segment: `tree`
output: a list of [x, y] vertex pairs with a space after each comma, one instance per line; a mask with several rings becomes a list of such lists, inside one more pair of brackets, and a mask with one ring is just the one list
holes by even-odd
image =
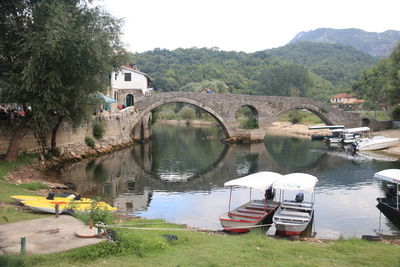
[[[0, 60], [9, 68], [5, 75], [0, 76], [2, 87], [1, 102], [21, 104], [26, 111], [30, 106], [29, 124], [23, 129], [27, 132], [31, 128], [43, 145], [49, 132], [53, 129], [52, 140], [52, 149], [56, 146], [55, 139], [58, 128], [62, 121], [67, 121], [77, 126], [87, 119], [96, 100], [96, 91], [103, 91], [108, 84], [108, 73], [120, 66], [125, 59], [125, 51], [120, 41], [121, 27], [121, 22], [97, 7], [89, 7], [85, 1], [71, 0], [60, 1], [54, 0], [41, 0], [35, 1], [23, 0], [17, 1], [8, 0], [0, 3], [4, 27], [0, 29], [0, 39], [4, 40], [0, 52]], [[18, 136], [14, 136], [16, 147], [10, 147], [6, 157], [8, 161], [13, 160], [18, 152], [18, 139], [23, 140]], [[12, 38], [6, 38], [10, 34]]]

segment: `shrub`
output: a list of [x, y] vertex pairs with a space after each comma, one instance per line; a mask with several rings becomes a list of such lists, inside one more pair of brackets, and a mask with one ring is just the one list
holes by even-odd
[[100, 120], [96, 120], [93, 125], [93, 128], [92, 133], [94, 137], [98, 140], [102, 139], [103, 136], [106, 130], [104, 125]]
[[94, 139], [88, 136], [86, 136], [84, 140], [87, 146], [91, 147], [92, 148], [94, 147], [95, 143]]
[[258, 129], [259, 127], [258, 128], [258, 123], [256, 119], [255, 118], [251, 118], [249, 119], [248, 119], [244, 122], [243, 127], [245, 129]]
[[185, 106], [179, 111], [179, 115], [182, 119], [187, 120], [192, 120], [196, 117], [196, 113], [194, 109], [190, 107], [186, 106]]
[[[112, 222], [112, 218], [111, 213], [109, 210], [105, 209], [99, 204], [97, 200], [94, 200], [91, 204], [89, 209], [86, 211], [79, 212], [81, 211], [74, 212], [74, 217], [75, 217], [84, 222], [88, 225], [91, 218], [92, 219], [94, 223], [101, 222], [106, 223], [104, 224], [109, 224]], [[75, 201], [71, 201], [69, 205], [69, 206], [72, 210], [77, 204]]]
[[395, 120], [400, 120], [400, 107], [399, 105], [395, 107], [392, 111], [392, 119]]
[[291, 112], [290, 112], [289, 116], [289, 120], [292, 124], [296, 124], [300, 122], [302, 120], [302, 116], [300, 112], [296, 110]]

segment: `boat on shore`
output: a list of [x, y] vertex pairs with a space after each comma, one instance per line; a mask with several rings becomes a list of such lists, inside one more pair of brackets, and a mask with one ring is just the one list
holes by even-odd
[[377, 208], [396, 226], [400, 229], [400, 205], [398, 191], [399, 193], [400, 175], [400, 169], [388, 169], [375, 173], [374, 177], [379, 179], [390, 183], [386, 185], [385, 192], [385, 197], [380, 197], [376, 199], [378, 203]]
[[358, 151], [371, 151], [385, 149], [396, 144], [400, 139], [398, 138], [390, 138], [382, 136], [375, 136], [371, 138], [366, 138], [359, 140], [354, 143], [354, 145]]
[[[276, 228], [276, 235], [285, 236], [294, 236], [301, 235], [307, 228], [313, 219], [314, 213], [314, 188], [318, 180], [316, 177], [309, 174], [301, 173], [291, 173], [293, 174], [284, 175], [284, 177], [276, 182], [273, 186], [274, 189], [284, 191], [281, 195], [281, 204], [275, 212], [273, 216], [273, 222]], [[294, 200], [284, 200], [284, 192], [288, 190], [291, 191], [298, 191]], [[304, 192], [310, 193], [310, 198], [308, 202], [304, 201]]]
[[[248, 232], [253, 228], [263, 224], [267, 224], [272, 222], [272, 217], [279, 204], [279, 202], [274, 201], [275, 193], [271, 187], [273, 183], [284, 177], [281, 174], [273, 172], [258, 172], [244, 177], [228, 181], [223, 185], [230, 188], [229, 207], [227, 212], [219, 217], [221, 225], [225, 231], [243, 233]], [[250, 200], [246, 203], [232, 210], [231, 209], [232, 187], [246, 187], [250, 189]], [[264, 199], [254, 200], [251, 199], [251, 189], [261, 190], [262, 192], [266, 192]]]
[[20, 204], [23, 201], [47, 201], [45, 200], [61, 201], [68, 202], [73, 200], [78, 201], [78, 200], [83, 201], [92, 201], [91, 199], [87, 198], [81, 198], [80, 195], [76, 195], [72, 193], [58, 194], [52, 193], [54, 192], [49, 192], [48, 196], [47, 197], [41, 196], [21, 195], [14, 195], [9, 197]]
[[73, 214], [76, 212], [90, 212], [94, 208], [100, 210], [107, 210], [112, 212], [118, 210], [105, 202], [87, 201], [69, 201], [47, 200], [32, 200], [30, 201], [22, 201], [20, 202], [30, 209], [36, 212], [45, 213], [51, 213], [55, 214], [57, 209], [56, 205], [58, 205], [58, 209], [60, 214], [64, 213], [67, 214]]

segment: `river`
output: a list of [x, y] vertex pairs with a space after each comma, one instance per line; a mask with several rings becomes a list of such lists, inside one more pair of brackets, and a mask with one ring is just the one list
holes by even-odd
[[[388, 235], [398, 235], [399, 231], [376, 207], [376, 197], [383, 195], [383, 187], [377, 179], [373, 178], [375, 172], [390, 168], [400, 168], [400, 162], [380, 155], [352, 155], [337, 148], [328, 148], [321, 142], [313, 142], [307, 139], [267, 135], [263, 143], [255, 144], [226, 146], [219, 140], [224, 136], [218, 127], [204, 127], [200, 128], [154, 124], [152, 142], [120, 151], [89, 161], [78, 162], [61, 170], [61, 180], [75, 183], [79, 192], [86, 196], [98, 196], [117, 207], [120, 213], [148, 218], [160, 218], [167, 221], [204, 229], [221, 230], [218, 217], [228, 209], [229, 190], [223, 187], [224, 182], [259, 171], [271, 171], [286, 174], [294, 172], [306, 172], [319, 178], [315, 192], [315, 217], [312, 231], [320, 238], [359, 237], [366, 234], [371, 235], [379, 232]], [[249, 190], [236, 187], [233, 191], [232, 207], [248, 202]], [[262, 192], [253, 191], [252, 198], [262, 197]], [[273, 226], [267, 234], [273, 234]]]

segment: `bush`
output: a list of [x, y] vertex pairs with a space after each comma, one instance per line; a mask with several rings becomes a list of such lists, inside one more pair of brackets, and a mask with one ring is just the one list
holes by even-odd
[[247, 120], [244, 123], [243, 128], [246, 129], [258, 129], [259, 127], [258, 128], [258, 123], [256, 119], [255, 118], [251, 118]]
[[196, 117], [196, 113], [194, 109], [190, 107], [186, 106], [185, 106], [179, 111], [179, 115], [182, 119], [187, 120], [192, 120]]
[[86, 136], [84, 140], [87, 146], [91, 147], [92, 148], [94, 147], [95, 143], [94, 139], [88, 136]]
[[[106, 224], [110, 224], [112, 222], [112, 218], [111, 213], [109, 210], [105, 209], [99, 204], [97, 200], [94, 200], [91, 204], [89, 210], [80, 212], [79, 211], [75, 212], [74, 213], [74, 217], [75, 217], [84, 222], [88, 225], [91, 218], [92, 219], [94, 223], [102, 222]], [[73, 210], [75, 205], [77, 205], [76, 201], [71, 201], [69, 205], [69, 206]]]
[[296, 110], [295, 111], [291, 111], [289, 115], [289, 122], [291, 122], [293, 124], [297, 124], [297, 123], [301, 122], [302, 118], [302, 116], [300, 112]]
[[392, 111], [392, 119], [395, 120], [400, 120], [400, 107], [399, 105], [395, 107]]
[[93, 128], [92, 133], [94, 137], [98, 140], [102, 139], [103, 136], [106, 130], [104, 125], [100, 120], [96, 120], [93, 125]]

